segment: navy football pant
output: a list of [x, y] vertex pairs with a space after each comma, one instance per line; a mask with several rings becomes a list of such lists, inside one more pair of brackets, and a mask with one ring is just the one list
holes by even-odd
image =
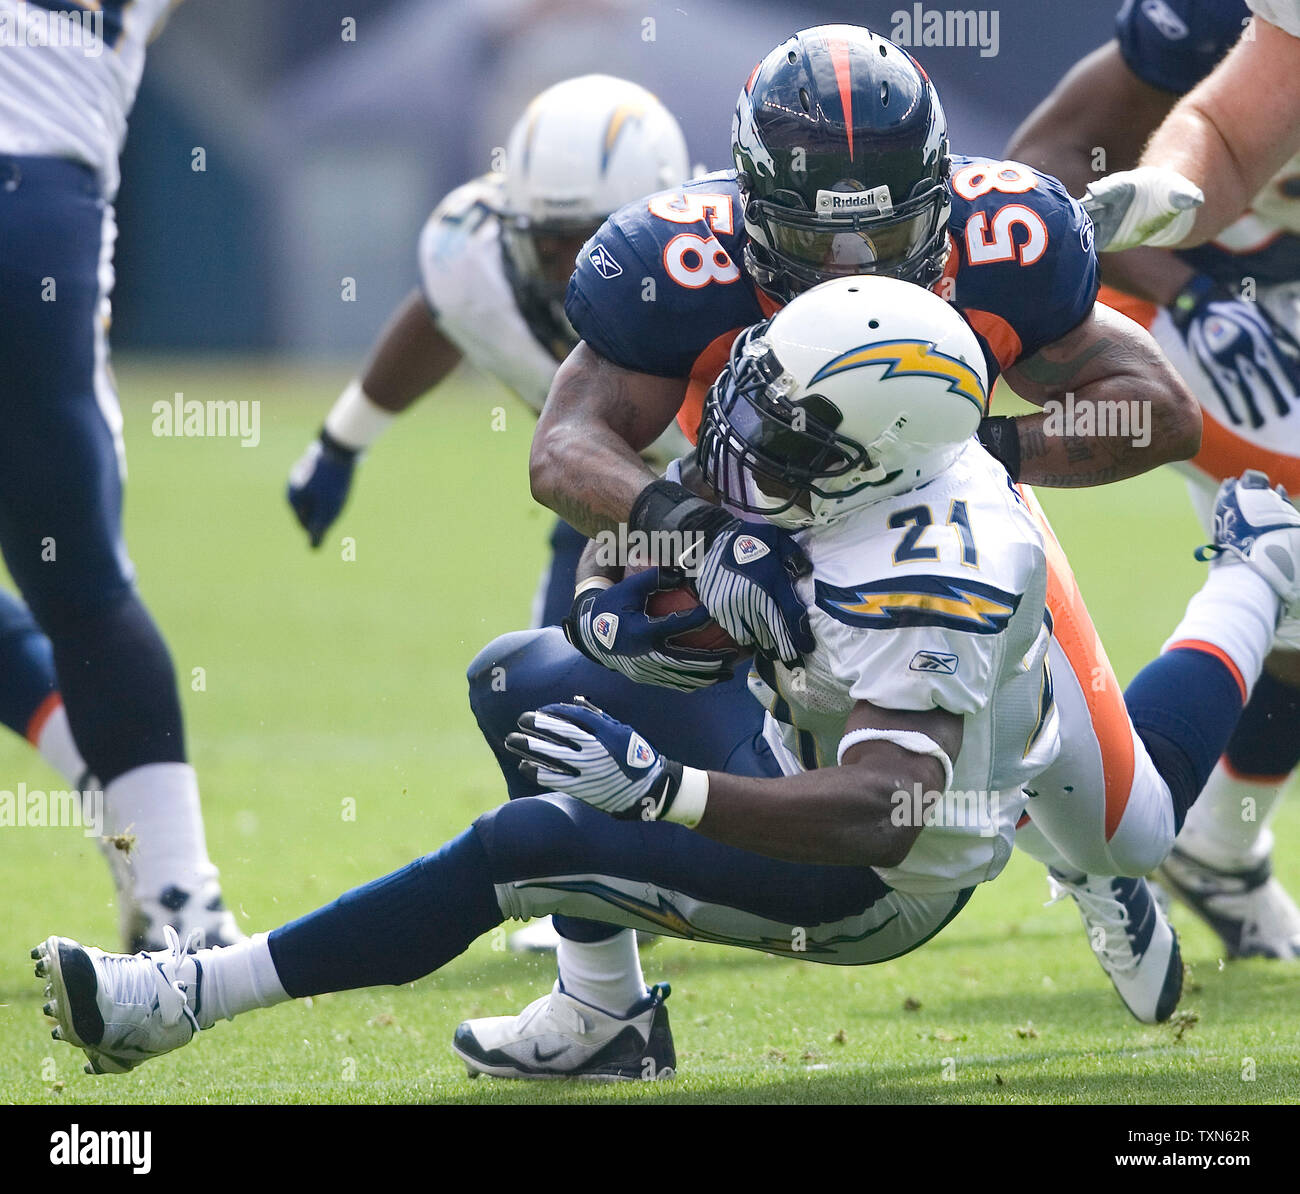
[[[179, 703], [168, 650], [133, 587], [134, 576], [121, 533], [122, 483], [119, 412], [108, 370], [105, 320], [111, 279], [112, 217], [91, 170], [62, 159], [0, 156], [0, 550], [26, 605], [51, 644], [51, 655], [74, 737], [89, 766], [104, 784], [130, 769], [150, 763], [185, 760]], [[0, 683], [16, 690], [35, 681], [11, 681], [6, 675]]]
[[799, 864], [773, 860], [712, 841], [682, 827], [664, 823], [616, 820], [564, 794], [515, 800], [480, 817], [471, 829], [405, 868], [348, 892], [329, 905], [270, 933], [269, 946], [282, 986], [294, 998], [363, 986], [407, 983], [434, 971], [465, 950], [473, 940], [511, 916], [599, 917], [619, 925], [687, 939], [728, 944], [804, 960], [843, 965], [880, 963], [915, 949], [940, 931], [965, 905], [974, 889], [913, 896], [890, 889], [871, 868]]
[[[568, 701], [580, 693], [614, 717], [635, 727], [653, 746], [686, 765], [744, 776], [775, 777], [782, 772], [762, 736], [763, 710], [747, 690], [744, 665], [731, 680], [690, 694], [636, 683], [585, 658], [568, 644], [558, 626], [503, 635], [479, 652], [468, 670], [471, 709], [503, 773], [511, 799], [543, 791], [518, 773], [518, 759], [503, 746], [506, 735], [515, 730], [519, 714], [549, 703]], [[589, 941], [607, 938], [614, 931], [603, 925], [583, 924], [558, 916], [554, 926], [563, 937]]]

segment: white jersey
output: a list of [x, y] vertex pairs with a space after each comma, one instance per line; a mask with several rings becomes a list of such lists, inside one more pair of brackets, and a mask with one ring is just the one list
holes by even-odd
[[144, 67], [146, 45], [173, 5], [171, 0], [0, 0], [0, 154], [65, 157], [85, 163], [97, 172], [104, 195], [112, 200], [119, 182], [118, 160]]
[[[996, 877], [1012, 852], [1015, 826], [1026, 804], [1022, 786], [1052, 762], [1059, 752], [1059, 728], [1047, 656], [1051, 635], [1046, 609], [1047, 572], [1041, 532], [1000, 466], [973, 442], [953, 467], [931, 483], [797, 535], [812, 564], [812, 576], [799, 582], [817, 645], [800, 670], [760, 662], [750, 686], [767, 708], [766, 737], [787, 771], [834, 766], [849, 712], [857, 700], [905, 712], [939, 709], [964, 716], [964, 735], [950, 790], [900, 866], [877, 869], [889, 885], [914, 894], [958, 890]], [[918, 792], [894, 798], [900, 823], [920, 810]]]
[[1255, 14], [1293, 36], [1300, 38], [1300, 0], [1247, 0], [1248, 5]]
[[[534, 335], [519, 307], [504, 266], [499, 211], [504, 175], [488, 174], [462, 185], [447, 195], [431, 214], [420, 235], [418, 255], [424, 296], [441, 330], [472, 364], [501, 381], [536, 413], [542, 409], [558, 366], [557, 356]], [[674, 422], [643, 455], [661, 467], [689, 448]]]

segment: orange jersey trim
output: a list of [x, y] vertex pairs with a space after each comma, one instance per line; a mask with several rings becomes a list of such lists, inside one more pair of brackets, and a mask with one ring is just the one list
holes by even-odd
[[1248, 689], [1240, 670], [1231, 658], [1218, 646], [1203, 640], [1188, 639], [1170, 643], [1166, 650], [1170, 651], [1178, 649], [1196, 650], [1209, 655], [1219, 660], [1231, 673], [1240, 691], [1243, 703], [1247, 700]]
[[61, 695], [57, 690], [49, 693], [40, 703], [29, 719], [25, 731], [25, 737], [34, 746], [38, 745], [40, 736], [48, 720], [62, 704]]
[[1147, 330], [1151, 328], [1159, 309], [1155, 304], [1128, 294], [1103, 284], [1100, 289], [1097, 301], [1137, 322]]
[[1109, 841], [1120, 824], [1132, 789], [1135, 770], [1135, 754], [1131, 723], [1121, 690], [1066, 557], [1031, 489], [1018, 486], [1043, 534], [1047, 563], [1047, 606], [1052, 618], [1053, 635], [1065, 654], [1085, 696], [1094, 733], [1100, 746], [1105, 790], [1105, 837]]
[[1214, 419], [1203, 410], [1201, 450], [1191, 461], [1193, 466], [1218, 481], [1238, 476], [1249, 467], [1266, 472], [1272, 484], [1283, 484], [1291, 494], [1300, 491], [1300, 457], [1275, 452], [1245, 439]]
[[1007, 321], [995, 313], [973, 308], [961, 308], [962, 312], [972, 327], [989, 345], [1001, 369], [1006, 370], [1021, 357], [1023, 350], [1021, 338]]

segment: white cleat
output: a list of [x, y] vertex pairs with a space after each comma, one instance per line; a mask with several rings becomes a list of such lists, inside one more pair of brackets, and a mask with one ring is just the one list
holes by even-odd
[[1265, 957], [1275, 959], [1300, 959], [1300, 910], [1279, 882], [1272, 876], [1270, 858], [1238, 870], [1217, 870], [1175, 847], [1156, 873], [1162, 884], [1212, 928], [1223, 942], [1229, 958]]
[[187, 891], [174, 885], [151, 897], [130, 896], [125, 890], [119, 892], [121, 929], [126, 952], [156, 951], [168, 948], [167, 928], [172, 927], [177, 935], [191, 942], [190, 949], [231, 945], [246, 939], [223, 900], [219, 883], [215, 879], [205, 882], [197, 891]]
[[1159, 1023], [1168, 1019], [1176, 1008], [1182, 992], [1183, 969], [1177, 936], [1145, 879], [1081, 876], [1071, 879], [1053, 868], [1048, 875], [1054, 903], [1069, 895], [1077, 905], [1095, 955], [1129, 1011], [1143, 1023]]
[[509, 935], [508, 946], [511, 952], [528, 953], [554, 953], [558, 948], [560, 937], [554, 928], [551, 917], [546, 916]]
[[550, 993], [529, 1005], [519, 1015], [465, 1021], [456, 1029], [452, 1049], [465, 1062], [470, 1078], [485, 1074], [497, 1077], [529, 1079], [582, 1078], [602, 1080], [654, 1080], [674, 1077], [676, 1058], [664, 1000], [670, 992], [666, 984], [656, 984], [645, 1003], [625, 1017], [616, 1017], [564, 994], [558, 981]]
[[186, 984], [178, 979], [178, 969], [192, 961], [186, 957], [191, 941], [182, 944], [170, 925], [165, 930], [168, 949], [150, 954], [112, 954], [54, 935], [31, 951], [37, 978], [47, 978], [45, 1014], [58, 1022], [51, 1035], [84, 1050], [88, 1073], [125, 1073], [151, 1058], [183, 1046], [199, 1031], [198, 1021], [188, 1005]]
[[1214, 509], [1214, 544], [1197, 550], [1197, 557], [1201, 560], [1230, 557], [1247, 565], [1265, 580], [1281, 599], [1285, 612], [1300, 601], [1300, 513], [1290, 502], [1283, 487], [1270, 488], [1268, 476], [1256, 470], [1248, 470], [1238, 479], [1225, 480], [1217, 492]]

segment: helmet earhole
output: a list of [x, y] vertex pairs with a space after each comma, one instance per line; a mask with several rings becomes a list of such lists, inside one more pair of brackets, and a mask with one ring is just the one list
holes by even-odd
[[889, 90], [889, 86], [887, 82], [882, 82], [880, 92], [882, 106], [887, 107], [889, 102], [890, 95]]
[[880, 57], [887, 57], [887, 53], [888, 53], [886, 45], [882, 43], [878, 46]]
[[879, 321], [875, 319], [869, 320], [868, 326], [870, 329], [875, 330], [879, 328]]
[[807, 90], [801, 87], [799, 90], [799, 95], [802, 107], [806, 113], [810, 113], [811, 107]]
[[797, 61], [797, 55], [794, 50], [789, 50], [787, 56], [787, 61], [791, 64], [795, 64]]

